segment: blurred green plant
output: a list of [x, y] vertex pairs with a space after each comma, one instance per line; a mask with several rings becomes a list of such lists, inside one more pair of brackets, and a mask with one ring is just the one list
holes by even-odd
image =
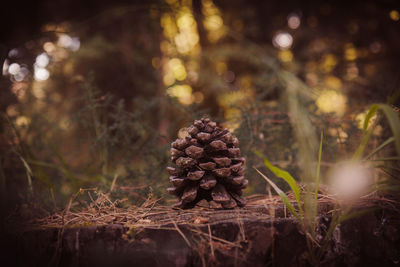
[[[398, 195], [400, 194], [400, 180], [399, 176], [400, 170], [399, 168], [400, 164], [400, 121], [399, 116], [389, 104], [374, 104], [370, 106], [363, 124], [363, 132], [361, 144], [359, 146], [353, 156], [354, 161], [360, 160], [372, 163], [378, 163], [375, 168], [380, 169], [382, 173], [386, 174], [384, 178], [379, 179], [377, 183], [377, 190], [384, 192], [389, 192]], [[385, 116], [392, 132], [393, 136], [389, 137], [366, 156], [362, 158], [363, 153], [378, 122], [382, 115], [383, 114]], [[394, 143], [395, 152], [391, 152], [391, 154], [378, 157], [373, 157], [381, 152], [392, 143]], [[374, 115], [377, 115], [377, 119], [372, 122]]]
[[[30, 114], [31, 120], [29, 124], [23, 127], [15, 125], [15, 118], [10, 118], [4, 113], [6, 135], [10, 142], [7, 159], [13, 162], [17, 178], [7, 184], [5, 177], [0, 190], [7, 191], [15, 182], [20, 182], [18, 189], [22, 203], [35, 203], [50, 211], [56, 206], [63, 207], [68, 201], [72, 193], [84, 188], [96, 188], [106, 191], [114, 184], [111, 196], [115, 198], [129, 198], [134, 205], [145, 200], [150, 189], [158, 198], [164, 195], [169, 198], [165, 191], [168, 181], [165, 169], [169, 160], [169, 140], [174, 137], [186, 122], [193, 120], [208, 112], [202, 108], [184, 106], [174, 99], [170, 99], [164, 96], [146, 98], [142, 96], [135, 97], [128, 108], [124, 100], [107, 93], [101, 92], [94, 82], [95, 77], [93, 73], [80, 82], [81, 94], [69, 100], [70, 110], [60, 110], [64, 125], [60, 128], [60, 119], [50, 120], [47, 115]], [[160, 119], [165, 121], [166, 129], [160, 129], [161, 123]], [[160, 106], [164, 107], [165, 114], [160, 112]], [[1, 168], [3, 175], [5, 170], [9, 173], [10, 169]], [[6, 168], [10, 168], [11, 164], [7, 164]], [[25, 174], [25, 182], [21, 179]], [[171, 120], [168, 114], [173, 114]]]
[[[334, 231], [337, 226], [344, 221], [374, 210], [369, 208], [354, 210], [352, 204], [348, 204], [342, 208], [336, 201], [329, 226], [323, 238], [318, 238], [316, 229], [318, 226], [319, 219], [317, 215], [318, 203], [318, 194], [320, 179], [320, 171], [323, 140], [323, 134], [321, 131], [321, 137], [318, 155], [318, 161], [314, 183], [311, 184], [315, 188], [310, 192], [311, 187], [305, 186], [306, 192], [301, 192], [300, 186], [289, 173], [271, 164], [269, 160], [259, 151], [253, 151], [256, 155], [263, 159], [264, 164], [272, 173], [286, 181], [294, 195], [296, 205], [293, 205], [287, 195], [270, 179], [264, 174], [256, 168], [255, 169], [272, 187], [281, 198], [284, 204], [300, 224], [306, 236], [306, 240], [309, 253], [310, 264], [319, 265], [331, 240]], [[388, 145], [394, 142], [397, 153], [400, 156], [400, 121], [398, 115], [393, 111], [392, 107], [386, 104], [373, 104], [370, 108], [364, 120], [363, 134], [361, 142], [354, 154], [352, 160], [356, 162], [360, 161], [374, 127], [369, 127], [372, 118], [380, 109], [388, 120], [393, 136], [389, 138], [370, 153], [362, 160], [368, 161], [372, 156], [379, 152]], [[378, 181], [381, 185], [378, 189], [390, 188], [396, 185], [398, 190], [398, 179], [381, 179]], [[399, 161], [399, 156], [387, 158], [379, 158], [374, 160], [381, 161]], [[311, 209], [310, 213], [315, 216], [307, 219], [304, 214]], [[313, 198], [307, 202], [305, 197], [309, 194], [315, 194]], [[383, 166], [375, 166], [378, 168]]]

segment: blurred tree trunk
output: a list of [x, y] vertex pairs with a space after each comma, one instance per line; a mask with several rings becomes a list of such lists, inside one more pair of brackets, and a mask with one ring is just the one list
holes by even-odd
[[204, 28], [203, 21], [204, 17], [202, 11], [202, 1], [200, 0], [193, 0], [193, 12], [195, 20], [196, 20], [197, 28], [199, 36], [199, 42], [202, 48], [203, 48], [207, 47], [209, 43], [208, 42], [206, 29]]

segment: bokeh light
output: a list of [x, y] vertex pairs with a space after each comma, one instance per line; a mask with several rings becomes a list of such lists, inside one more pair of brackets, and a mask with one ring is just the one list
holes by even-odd
[[63, 34], [59, 36], [57, 44], [61, 47], [66, 48], [72, 51], [77, 51], [80, 47], [80, 42], [79, 38], [75, 37], [72, 37], [66, 34]]
[[342, 88], [342, 82], [338, 77], [331, 75], [327, 75], [329, 76], [325, 77], [324, 81], [327, 87], [332, 88], [330, 89], [338, 90]]
[[346, 69], [346, 74], [345, 78], [348, 80], [352, 80], [358, 77], [359, 73], [359, 70], [356, 64], [354, 63], [349, 63]]
[[189, 52], [196, 46], [199, 41], [199, 37], [196, 30], [196, 23], [192, 14], [188, 10], [184, 9], [181, 13], [176, 22], [177, 27], [178, 25], [179, 33], [175, 33], [174, 39], [178, 52], [182, 54], [185, 54]]
[[49, 71], [47, 69], [36, 66], [34, 68], [34, 77], [36, 81], [44, 81], [48, 79], [50, 75]]
[[289, 14], [289, 15], [287, 19], [289, 28], [294, 29], [300, 28], [299, 27], [301, 23], [301, 19], [300, 16], [296, 13], [293, 13]]
[[64, 35], [60, 35], [58, 40], [58, 44], [59, 46], [67, 48], [68, 47], [72, 45], [72, 39], [69, 35], [65, 34], [62, 34]]
[[374, 42], [370, 44], [369, 48], [371, 52], [375, 54], [380, 52], [382, 47], [381, 43], [377, 41], [374, 41]]
[[389, 16], [392, 20], [397, 21], [400, 19], [400, 13], [396, 10], [391, 10], [389, 14]]
[[29, 71], [27, 67], [23, 66], [19, 69], [19, 71], [12, 77], [16, 80], [14, 81], [20, 82], [24, 80], [25, 78], [29, 73]]
[[50, 42], [45, 42], [43, 45], [43, 49], [48, 53], [50, 54], [54, 52], [56, 49], [56, 45], [55, 47], [54, 43]]
[[338, 60], [336, 56], [332, 54], [327, 54], [322, 57], [321, 67], [322, 71], [327, 73], [332, 71], [336, 66], [338, 64]]
[[227, 66], [226, 62], [222, 61], [217, 61], [215, 66], [217, 74], [220, 75], [224, 74], [227, 70]]
[[172, 97], [176, 97], [179, 101], [181, 103], [184, 105], [189, 105], [193, 103], [194, 99], [193, 95], [192, 94], [192, 87], [188, 85], [175, 85], [167, 89], [167, 94]]
[[185, 67], [183, 64], [182, 60], [181, 60], [178, 58], [171, 58], [173, 59], [169, 60], [168, 65], [172, 72], [176, 80], [181, 81], [185, 80], [187, 75]]
[[214, 4], [212, 0], [204, 0], [202, 1], [203, 5], [202, 12], [204, 16], [204, 20], [203, 23], [208, 32], [207, 38], [211, 43], [215, 43], [225, 36], [227, 32], [225, 25], [224, 27], [223, 19], [221, 15], [221, 12], [218, 7]]
[[338, 201], [343, 202], [351, 201], [355, 200], [368, 192], [370, 188], [372, 181], [373, 175], [372, 177], [371, 169], [360, 163], [350, 162], [344, 162], [336, 165], [330, 172], [328, 176], [331, 192], [335, 197]]
[[7, 115], [10, 117], [14, 117], [18, 115], [19, 115], [19, 113], [17, 105], [9, 105], [6, 110]]
[[346, 96], [341, 93], [341, 92], [334, 90], [327, 89], [322, 91], [316, 101], [316, 103], [319, 109], [320, 110], [325, 113], [333, 113], [338, 116], [343, 116], [346, 110], [346, 104], [347, 100]]
[[9, 65], [8, 69], [8, 73], [12, 74], [10, 75], [15, 75], [19, 72], [21, 68], [19, 64], [17, 63], [13, 63]]
[[36, 57], [35, 64], [39, 67], [43, 68], [47, 66], [48, 65], [50, 60], [47, 54], [45, 53], [43, 53], [41, 54]]
[[346, 60], [351, 61], [355, 61], [353, 60], [357, 59], [357, 51], [353, 44], [349, 43], [345, 45], [345, 49], [344, 56]]
[[8, 53], [8, 57], [12, 59], [13, 58], [17, 58], [20, 54], [19, 50], [16, 48], [11, 49]]
[[18, 127], [27, 127], [31, 121], [28, 117], [24, 116], [21, 116], [17, 117], [15, 122]]
[[291, 34], [287, 32], [278, 32], [273, 38], [273, 45], [278, 48], [284, 50], [291, 48], [291, 47], [293, 43], [293, 38]]
[[34, 83], [32, 87], [32, 92], [33, 96], [37, 98], [38, 99], [44, 99], [46, 95], [45, 91], [41, 83]]
[[235, 79], [235, 75], [234, 72], [230, 71], [229, 71], [225, 72], [225, 73], [223, 77], [224, 81], [228, 83], [232, 83]]
[[289, 50], [280, 50], [278, 54], [278, 58], [284, 63], [292, 62], [293, 60], [293, 53]]
[[221, 17], [217, 15], [211, 15], [210, 17], [209, 15], [205, 21], [205, 27], [211, 31], [219, 29], [223, 24], [223, 22]]

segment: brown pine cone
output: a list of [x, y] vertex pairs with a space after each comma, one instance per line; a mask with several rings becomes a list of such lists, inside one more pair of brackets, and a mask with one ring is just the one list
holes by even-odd
[[203, 118], [200, 120], [196, 120], [187, 130], [190, 135], [183, 139], [178, 139], [171, 144], [171, 159], [176, 165], [176, 167], [168, 167], [167, 170], [171, 176], [169, 177], [173, 187], [168, 188], [168, 192], [179, 197], [179, 201], [174, 205], [181, 208], [190, 208], [195, 206], [197, 202], [203, 199], [209, 201], [213, 200], [221, 205], [225, 208], [233, 208], [237, 206], [243, 206], [247, 203], [240, 197], [242, 194], [242, 189], [246, 188], [248, 184], [248, 180], [244, 178], [244, 166], [245, 158], [240, 156], [240, 150], [238, 147], [238, 139], [231, 134], [227, 129], [222, 129], [214, 122], [207, 118]]

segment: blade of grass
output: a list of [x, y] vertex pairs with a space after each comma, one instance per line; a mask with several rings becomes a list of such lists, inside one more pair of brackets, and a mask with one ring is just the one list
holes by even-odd
[[366, 160], [368, 159], [378, 152], [391, 143], [395, 141], [395, 138], [393, 137], [391, 137], [389, 138], [375, 149], [368, 155], [363, 159]]
[[378, 209], [377, 207], [373, 207], [371, 208], [364, 208], [361, 210], [357, 211], [353, 211], [346, 213], [342, 214], [338, 219], [338, 224], [339, 224], [347, 220], [355, 218], [361, 216], [370, 212], [372, 212]]
[[315, 201], [317, 201], [318, 195], [319, 186], [320, 178], [320, 169], [322, 153], [323, 136], [323, 132], [321, 131], [320, 143], [318, 157], [318, 162], [316, 175], [315, 184]]
[[378, 187], [378, 188], [380, 191], [389, 192], [398, 192], [399, 189], [400, 191], [400, 185], [396, 185], [388, 184], [387, 185], [383, 185]]
[[372, 132], [373, 127], [369, 127], [370, 121], [371, 119], [376, 113], [379, 109], [382, 110], [388, 121], [393, 134], [396, 149], [399, 156], [400, 154], [400, 121], [399, 117], [390, 105], [384, 104], [372, 104], [365, 118], [363, 128], [363, 137], [361, 143], [357, 149], [353, 156], [353, 160], [356, 160], [360, 159], [369, 140]]
[[296, 200], [298, 203], [299, 207], [301, 206], [300, 199], [300, 188], [297, 184], [294, 178], [288, 172], [281, 169], [277, 167], [272, 165], [269, 161], [261, 152], [256, 150], [257, 151], [254, 151], [255, 154], [263, 159], [265, 166], [269, 168], [276, 176], [281, 178], [285, 180], [289, 185], [295, 196]]
[[288, 196], [274, 183], [267, 177], [257, 169], [258, 168], [253, 167], [269, 184], [273, 187], [276, 192], [281, 198], [285, 205], [289, 210], [296, 218], [299, 222], [300, 220], [301, 222], [300, 217], [296, 211], [295, 210], [293, 206], [290, 202]]
[[368, 129], [371, 118], [375, 115], [379, 108], [379, 104], [373, 104], [369, 109], [364, 120], [363, 127], [363, 133], [361, 142], [359, 146], [353, 156], [353, 160], [356, 161], [360, 159], [369, 140], [372, 132], [372, 129]]
[[395, 161], [400, 160], [400, 157], [386, 157], [384, 158], [379, 158], [368, 160], [371, 161]]
[[18, 155], [24, 166], [26, 170], [27, 179], [28, 181], [28, 188], [31, 195], [33, 195], [33, 191], [32, 178], [32, 171], [29, 165], [21, 155]]
[[398, 156], [399, 154], [400, 156], [400, 121], [399, 117], [392, 107], [386, 104], [380, 104], [379, 106], [385, 115], [389, 123], [389, 125], [391, 129], [395, 140], [395, 144]]
[[364, 131], [361, 142], [359, 146], [353, 156], [353, 161], [358, 161], [361, 157], [369, 140], [371, 136], [372, 131], [370, 130], [369, 130], [365, 132]]
[[364, 132], [365, 131], [368, 129], [371, 118], [373, 117], [378, 110], [379, 109], [379, 105], [377, 104], [373, 104], [368, 111], [364, 121], [363, 128]]

